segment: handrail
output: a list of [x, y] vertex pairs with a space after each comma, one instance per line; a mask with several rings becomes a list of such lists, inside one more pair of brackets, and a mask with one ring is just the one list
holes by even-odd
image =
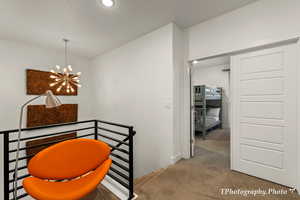
[[111, 122], [100, 120], [95, 120], [101, 123], [112, 125], [121, 127], [129, 129], [134, 127], [132, 126], [126, 125], [118, 123]]
[[[84, 121], [80, 121], [67, 123], [63, 123], [50, 125], [43, 126], [39, 126], [27, 128], [22, 128], [21, 131], [29, 131], [42, 129], [55, 128], [53, 127], [67, 126], [80, 124], [93, 122], [96, 120], [88, 120]], [[11, 129], [13, 130], [8, 130], [0, 131], [0, 134], [4, 134], [9, 132], [10, 133], [14, 133], [20, 131], [17, 129]]]
[[[53, 128], [63, 126], [67, 126], [80, 124], [87, 123], [96, 122], [96, 121], [101, 123], [111, 125], [120, 127], [129, 129], [134, 127], [132, 126], [126, 125], [118, 123], [111, 122], [100, 120], [85, 120], [83, 121], [72, 122], [66, 123], [53, 124], [51, 125], [39, 126], [27, 128], [22, 128], [21, 131], [29, 131], [42, 129]], [[14, 129], [10, 130], [4, 130], [0, 131], [0, 134], [4, 134], [9, 132], [10, 133], [14, 133], [20, 131], [17, 129]]]
[[[54, 135], [64, 134], [77, 131], [89, 130], [95, 128], [93, 127], [87, 127], [85, 128], [78, 129], [63, 131], [59, 132], [45, 135], [32, 136], [32, 137], [21, 138], [20, 141], [28, 140], [37, 139], [43, 137], [56, 136]], [[16, 138], [15, 140], [10, 140], [9, 142], [11, 143], [19, 141]]]

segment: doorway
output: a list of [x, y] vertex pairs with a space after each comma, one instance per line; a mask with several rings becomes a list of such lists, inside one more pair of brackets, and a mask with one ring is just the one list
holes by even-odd
[[194, 149], [193, 156], [207, 158], [212, 155], [217, 157], [224, 162], [220, 163], [225, 168], [230, 169], [230, 56], [223, 56], [194, 63], [191, 75], [192, 94], [193, 122], [192, 126], [193, 130]]
[[[299, 53], [299, 47], [295, 44], [283, 44], [281, 43], [279, 47], [274, 45], [266, 46], [260, 49], [254, 49], [228, 54], [230, 70], [224, 66], [224, 71], [231, 71], [228, 75], [229, 85], [229, 110], [228, 114], [229, 130], [230, 155], [226, 156], [232, 161], [227, 165], [233, 170], [276, 183], [291, 187], [297, 187], [297, 182], [295, 174], [297, 174], [297, 158], [291, 155], [297, 155], [297, 103], [296, 98], [290, 98], [295, 95], [297, 79], [297, 53]], [[201, 140], [197, 140], [197, 128], [194, 122], [197, 120], [197, 112], [195, 106], [194, 86], [198, 84], [193, 77], [197, 74], [197, 68], [203, 67], [203, 63], [210, 63], [218, 60], [222, 60], [222, 57], [216, 57], [212, 59], [206, 59], [193, 63], [191, 71], [191, 137], [192, 156], [197, 156], [197, 144], [208, 149], [214, 146], [216, 152], [218, 148], [220, 154], [221, 148], [214, 145], [208, 146], [214, 140], [221, 138], [226, 139], [226, 133], [220, 131], [223, 129], [213, 129], [206, 135], [200, 134]], [[221, 79], [209, 77], [209, 73], [201, 72], [203, 77], [211, 79], [216, 82]], [[203, 113], [207, 115], [207, 110]]]

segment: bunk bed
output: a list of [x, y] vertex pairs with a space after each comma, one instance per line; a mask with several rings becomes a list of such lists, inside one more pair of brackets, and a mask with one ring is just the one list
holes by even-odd
[[206, 136], [208, 131], [212, 129], [217, 127], [222, 128], [222, 88], [215, 88], [209, 87], [205, 85], [196, 85], [198, 86], [194, 86], [194, 121], [194, 127], [195, 133], [200, 132], [202, 133], [203, 140]]

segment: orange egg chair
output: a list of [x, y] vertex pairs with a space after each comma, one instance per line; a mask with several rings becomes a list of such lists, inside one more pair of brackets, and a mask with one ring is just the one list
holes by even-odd
[[28, 165], [28, 170], [31, 177], [25, 178], [23, 182], [23, 186], [27, 193], [34, 198], [40, 200], [76, 200], [81, 198], [92, 192], [103, 179], [107, 173], [110, 167], [112, 162], [109, 157], [110, 151], [110, 147], [103, 142], [91, 139], [74, 139], [62, 142], [61, 142], [43, 150], [34, 156], [30, 161]]

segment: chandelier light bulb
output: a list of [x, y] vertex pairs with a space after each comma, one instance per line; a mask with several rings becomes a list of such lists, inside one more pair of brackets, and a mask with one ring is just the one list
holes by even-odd
[[57, 83], [56, 81], [55, 83], [51, 83], [50, 86], [51, 87], [55, 86]]
[[68, 65], [68, 69], [71, 73], [72, 69], [72, 66], [70, 65]]
[[61, 88], [62, 90], [62, 85], [60, 85], [57, 89], [57, 90], [55, 91], [60, 92]]

